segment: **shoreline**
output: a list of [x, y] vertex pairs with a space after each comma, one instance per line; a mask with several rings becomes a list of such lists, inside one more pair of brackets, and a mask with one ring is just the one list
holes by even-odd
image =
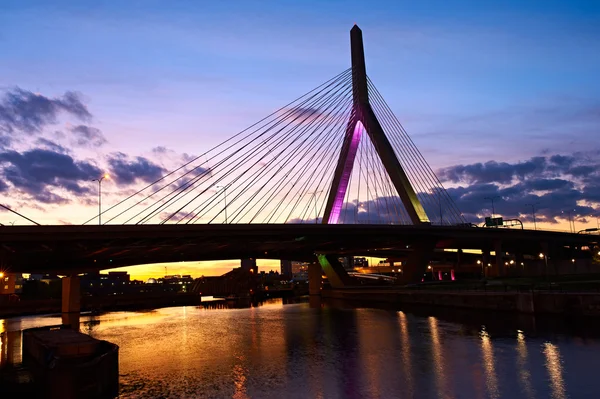
[[322, 289], [321, 294], [322, 298], [342, 300], [357, 301], [364, 303], [375, 303], [392, 304], [396, 306], [411, 305], [419, 305], [431, 307], [448, 308], [482, 311], [494, 311], [520, 314], [568, 316], [573, 317], [600, 317], [600, 292], [555, 292], [533, 291], [524, 292], [472, 291], [461, 291], [426, 289], [414, 290], [403, 288], [390, 289], [371, 287], [354, 287], [356, 288], [332, 289]]

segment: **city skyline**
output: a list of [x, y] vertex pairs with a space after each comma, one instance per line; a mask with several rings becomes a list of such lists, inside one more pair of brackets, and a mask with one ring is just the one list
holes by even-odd
[[[153, 1], [142, 7], [63, 2], [48, 8], [41, 3], [8, 2], [0, 8], [0, 53], [5, 55], [0, 67], [0, 137], [3, 202], [41, 223], [79, 224], [97, 213], [95, 178], [106, 172], [112, 177], [103, 184], [103, 200], [108, 205], [222, 141], [349, 66], [348, 31], [355, 21], [364, 29], [368, 73], [469, 220], [491, 214], [488, 198], [501, 197], [496, 214], [519, 217], [531, 225], [529, 204], [537, 204], [538, 227], [568, 230], [571, 224], [564, 212], [579, 214], [578, 226], [595, 228], [599, 216], [600, 182], [597, 159], [600, 149], [591, 139], [599, 124], [600, 84], [593, 76], [600, 65], [599, 6], [583, 1], [565, 5], [555, 2], [526, 5], [514, 1], [489, 8], [459, 1], [451, 10], [440, 1], [432, 8], [407, 3], [382, 2], [376, 7], [355, 2], [342, 11], [327, 4], [312, 8], [261, 2], [260, 8], [239, 2], [242, 12], [230, 16], [222, 5], [199, 6], [177, 1], [168, 9]], [[2, 223], [10, 224], [15, 217], [2, 213]]]

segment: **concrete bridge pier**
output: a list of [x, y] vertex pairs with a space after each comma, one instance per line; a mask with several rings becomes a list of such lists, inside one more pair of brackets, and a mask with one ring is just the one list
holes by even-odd
[[523, 276], [526, 275], [525, 265], [523, 253], [519, 252], [517, 252], [516, 254], [515, 252], [515, 257], [514, 274], [519, 276]]
[[322, 273], [321, 264], [313, 262], [308, 265], [309, 296], [321, 296], [322, 277]]
[[416, 283], [421, 281], [427, 270], [427, 267], [434, 253], [437, 242], [435, 241], [422, 241], [413, 245], [413, 250], [409, 255], [403, 268], [402, 279], [397, 279], [397, 284]]
[[491, 274], [491, 268], [487, 265], [491, 265], [490, 260], [490, 250], [487, 248], [483, 249], [482, 250], [482, 264], [483, 262], [482, 269], [483, 270], [482, 277], [484, 278], [489, 277]]
[[72, 329], [79, 330], [80, 306], [81, 301], [80, 286], [80, 279], [77, 274], [62, 278], [62, 323], [70, 325]]
[[494, 243], [495, 258], [494, 269], [494, 276], [495, 276], [499, 277], [504, 276], [504, 253], [502, 249], [502, 241], [500, 240], [495, 240]]
[[352, 285], [352, 280], [345, 269], [342, 263], [339, 261], [338, 256], [331, 254], [326, 255], [322, 254], [317, 254], [318, 261], [329, 282], [330, 286], [335, 289], [347, 287]]

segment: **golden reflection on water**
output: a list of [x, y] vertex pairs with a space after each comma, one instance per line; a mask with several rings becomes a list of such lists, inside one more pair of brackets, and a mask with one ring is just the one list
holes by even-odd
[[519, 378], [520, 382], [525, 393], [528, 398], [535, 398], [535, 391], [531, 384], [531, 375], [529, 371], [529, 366], [527, 361], [528, 353], [524, 333], [519, 330], [517, 336], [517, 352], [518, 354], [517, 363]]
[[236, 356], [236, 363], [233, 368], [233, 379], [235, 390], [233, 397], [235, 399], [248, 399], [249, 397], [247, 394], [247, 374], [248, 370], [243, 366], [245, 359], [243, 355], [238, 355], [240, 356]]
[[434, 317], [428, 317], [431, 336], [432, 348], [433, 355], [436, 384], [438, 392], [438, 397], [443, 398], [451, 398], [452, 396], [448, 390], [445, 371], [445, 362], [442, 345], [440, 339], [440, 334], [438, 326], [438, 320]]
[[399, 319], [401, 336], [402, 352], [402, 362], [407, 384], [406, 388], [408, 397], [412, 397], [414, 390], [414, 383], [412, 373], [411, 371], [413, 366], [411, 358], [411, 354], [410, 339], [408, 329], [408, 320], [405, 313], [399, 310]]
[[368, 397], [381, 397], [380, 376], [381, 378], [381, 367], [380, 358], [378, 352], [380, 342], [389, 342], [389, 330], [385, 329], [378, 330], [376, 336], [372, 332], [372, 326], [378, 324], [372, 319], [376, 313], [369, 309], [358, 309], [356, 319], [358, 335], [359, 349], [364, 366], [361, 372], [366, 378], [368, 382]]
[[562, 363], [559, 350], [557, 346], [548, 342], [544, 344], [544, 349], [543, 351], [546, 358], [546, 366], [550, 379], [552, 390], [552, 397], [556, 399], [561, 399], [566, 398], [566, 391], [562, 373]]
[[480, 334], [483, 357], [484, 368], [486, 377], [486, 387], [490, 397], [499, 399], [500, 395], [495, 367], [495, 362], [493, 350], [493, 345], [490, 336], [483, 326]]

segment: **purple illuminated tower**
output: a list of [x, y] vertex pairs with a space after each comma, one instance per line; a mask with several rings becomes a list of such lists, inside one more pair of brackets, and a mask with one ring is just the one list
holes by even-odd
[[396, 155], [369, 103], [366, 69], [365, 65], [362, 32], [355, 24], [350, 33], [351, 41], [353, 100], [353, 108], [347, 127], [339, 159], [336, 168], [323, 219], [323, 224], [334, 224], [338, 223], [357, 151], [364, 130], [373, 144], [373, 145], [400, 197], [413, 224], [429, 223], [429, 220]]

